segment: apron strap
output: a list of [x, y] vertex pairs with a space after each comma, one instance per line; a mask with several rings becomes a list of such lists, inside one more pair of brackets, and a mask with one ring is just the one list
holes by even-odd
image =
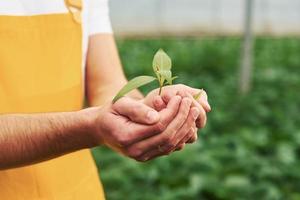
[[66, 6], [69, 11], [69, 13], [71, 13], [73, 17], [73, 19], [76, 23], [81, 24], [82, 22], [82, 0], [65, 0], [65, 2]]

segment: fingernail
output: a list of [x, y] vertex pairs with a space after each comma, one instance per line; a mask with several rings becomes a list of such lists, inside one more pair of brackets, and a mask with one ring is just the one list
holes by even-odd
[[159, 116], [157, 112], [152, 110], [153, 111], [149, 111], [147, 114], [147, 118], [150, 122], [154, 122], [158, 120]]
[[197, 109], [193, 109], [192, 111], [192, 115], [194, 119], [197, 119], [199, 115], [199, 110]]

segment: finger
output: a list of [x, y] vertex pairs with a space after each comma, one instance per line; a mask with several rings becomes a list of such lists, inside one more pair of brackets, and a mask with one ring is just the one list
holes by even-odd
[[[163, 87], [165, 88], [164, 89], [161, 95], [163, 100], [167, 104], [171, 98], [175, 95], [181, 95], [179, 96], [184, 97], [188, 96], [184, 93], [187, 92], [193, 95], [193, 96], [199, 94], [200, 91], [201, 93], [200, 98], [196, 101], [198, 101], [200, 105], [202, 105], [204, 109], [206, 112], [210, 112], [211, 111], [211, 107], [208, 102], [208, 100], [207, 93], [202, 89], [196, 89], [185, 85], [179, 84], [176, 85]], [[173, 87], [179, 88], [175, 90], [171, 88]]]
[[198, 108], [200, 113], [199, 112], [199, 116], [197, 120], [196, 119], [196, 124], [198, 128], [203, 128], [205, 126], [207, 119], [206, 113], [202, 105], [199, 104], [190, 93], [186, 92], [180, 92], [181, 95], [184, 95], [190, 98], [193, 102], [192, 106], [194, 106]]
[[198, 137], [197, 132], [198, 134], [198, 130], [196, 127], [194, 133], [192, 136], [193, 137], [191, 137], [184, 143], [189, 143], [189, 144], [193, 143], [197, 141]]
[[175, 150], [176, 151], [182, 151], [180, 150], [184, 149], [185, 145], [185, 143], [182, 143], [182, 144], [178, 146]]
[[194, 97], [189, 91], [185, 90], [179, 90], [178, 92], [177, 90], [177, 95], [178, 95], [182, 97], [188, 97], [193, 101], [192, 106], [198, 107], [200, 110], [202, 106], [203, 109], [203, 107]]
[[187, 124], [186, 121], [189, 123], [193, 123], [193, 120], [189, 119], [190, 107], [192, 103], [192, 101], [188, 98], [184, 98], [181, 103], [178, 114], [177, 115], [174, 120], [174, 121], [171, 122], [165, 131], [162, 135], [166, 135], [163, 137], [166, 137], [165, 142], [161, 145], [161, 149], [164, 151], [169, 152], [170, 149], [174, 149], [174, 148], [177, 143], [177, 132], [182, 129], [180, 128], [185, 124]]
[[[168, 153], [167, 150], [172, 148], [176, 145], [174, 140], [174, 136], [187, 119], [191, 104], [191, 100], [189, 98], [185, 98], [181, 101], [180, 106], [178, 112], [175, 118], [174, 117], [169, 121], [173, 120], [172, 121], [167, 127], [165, 131], [161, 134], [155, 135], [152, 137], [138, 143], [134, 144], [132, 148], [141, 149], [143, 152], [143, 154], [147, 154], [146, 153], [151, 151], [152, 150], [158, 150], [158, 146], [160, 146], [165, 149], [160, 149], [165, 152], [163, 153]], [[173, 98], [172, 98], [170, 102], [171, 102]], [[162, 116], [161, 119], [163, 119]]]
[[207, 116], [205, 111], [201, 106], [200, 111], [200, 113], [198, 118], [196, 122], [197, 128], [204, 128], [206, 124], [207, 120]]
[[155, 96], [153, 100], [153, 104], [154, 108], [156, 111], [160, 111], [168, 106], [167, 105], [163, 100], [162, 97], [158, 95], [159, 96]]
[[195, 124], [195, 122], [192, 126], [184, 136], [178, 143], [176, 146], [175, 150], [180, 150], [182, 149], [182, 145], [186, 143], [192, 143], [196, 141], [197, 139], [197, 129]]
[[182, 150], [185, 146], [186, 140], [187, 140], [194, 135], [195, 129], [193, 128], [191, 128], [185, 136], [178, 145], [174, 148], [170, 149], [166, 151], [167, 150], [162, 150], [162, 147], [159, 146], [158, 148], [154, 149], [151, 150], [151, 151], [144, 154], [140, 157], [137, 160], [145, 162], [146, 161], [152, 160], [156, 158], [161, 156], [168, 155], [175, 151], [179, 151]]
[[167, 152], [161, 151], [157, 149], [156, 149], [154, 150], [153, 150], [143, 155], [137, 159], [137, 160], [145, 162], [145, 161], [149, 161], [154, 159], [158, 157], [169, 155], [169, 154], [173, 152]]
[[[168, 103], [172, 98], [173, 97], [176, 95], [177, 95], [177, 90], [172, 89], [168, 89], [171, 87], [170, 86], [167, 86], [162, 90], [161, 97], [164, 102], [164, 103], [168, 104]], [[185, 96], [181, 96], [182, 98]]]
[[[127, 145], [130, 145], [138, 142], [155, 135], [164, 131], [167, 126], [177, 114], [179, 107], [181, 103], [181, 97], [179, 96], [174, 96], [170, 101], [166, 108], [159, 112], [160, 116], [160, 122], [157, 123], [153, 125], [145, 125], [139, 124], [132, 122], [129, 121], [128, 126], [126, 129], [127, 133], [128, 141]], [[142, 149], [143, 148], [137, 147], [138, 149]]]
[[[193, 95], [194, 96], [200, 93], [198, 92], [202, 92], [198, 101], [204, 108], [206, 112], [212, 111], [211, 110], [211, 108], [208, 102], [208, 97], [206, 91], [203, 89], [196, 89], [182, 84], [179, 84], [171, 86], [166, 86], [164, 89], [164, 93], [162, 93], [162, 97], [165, 102], [167, 103], [171, 97], [179, 93], [180, 96], [184, 97], [186, 96], [185, 92], [187, 92]], [[176, 90], [172, 89], [172, 87], [176, 87], [177, 88]]]
[[180, 90], [181, 94], [179, 95], [183, 96], [181, 95], [187, 96], [187, 94], [186, 93], [190, 94], [188, 96], [193, 95], [191, 96], [194, 100], [194, 97], [192, 96], [199, 95], [197, 94], [201, 93], [199, 99], [195, 100], [196, 101], [203, 107], [206, 112], [210, 112], [211, 110], [211, 108], [208, 102], [208, 97], [206, 91], [202, 89], [196, 89], [185, 85], [181, 85], [177, 87], [181, 87], [184, 88]]
[[[169, 149], [168, 151], [161, 149], [161, 146], [157, 146], [157, 148], [153, 149], [152, 149], [149, 151], [143, 154], [139, 157], [136, 159], [139, 161], [143, 161], [143, 162], [152, 160], [158, 157], [168, 155], [172, 153], [174, 151], [176, 151], [176, 148], [175, 150], [173, 149]], [[185, 145], [185, 143], [184, 143], [181, 145], [182, 149]]]
[[[184, 89], [182, 89], [177, 91], [176, 94], [182, 97], [189, 97], [193, 102], [193, 106], [199, 107], [200, 113], [199, 117], [196, 122], [198, 128], [202, 128], [205, 127], [207, 119], [206, 112], [210, 111], [211, 108], [210, 107], [207, 101], [207, 95], [205, 91], [192, 88], [184, 85], [178, 85], [175, 87], [180, 87]], [[175, 90], [166, 90], [164, 95], [163, 97], [165, 100], [166, 102], [173, 95]], [[198, 94], [201, 91], [202, 91], [201, 95], [202, 95], [198, 101], [191, 95], [191, 93], [194, 94], [194, 93]], [[203, 100], [204, 98], [205, 100], [205, 101]]]
[[193, 126], [193, 128], [192, 126], [187, 134], [186, 134], [184, 138], [182, 138], [182, 140], [177, 144], [179, 145], [183, 143], [187, 143], [187, 141], [188, 141], [197, 134], [195, 126]]
[[211, 111], [211, 107], [209, 103], [208, 102], [208, 97], [206, 92], [204, 91], [206, 90], [200, 89], [202, 90], [191, 88], [191, 90], [190, 90], [193, 96], [199, 94], [200, 91], [201, 93], [200, 97], [197, 101], [204, 109], [206, 112], [210, 112]]
[[176, 138], [175, 145], [176, 143], [175, 149], [180, 145], [183, 143], [184, 143], [194, 134], [195, 120], [198, 118], [199, 112], [198, 108], [194, 107], [190, 109], [189, 115], [186, 121], [176, 134]]
[[[182, 102], [182, 98], [180, 96], [176, 95], [175, 97], [174, 95], [167, 105], [167, 107], [159, 112], [160, 116], [160, 121], [158, 123], [162, 125], [163, 127], [167, 128], [167, 126], [177, 115], [180, 111], [181, 106]], [[161, 132], [165, 130], [165, 129], [161, 131]]]
[[197, 128], [204, 128], [206, 124], [207, 120], [207, 116], [205, 111], [201, 105], [200, 107], [196, 107], [199, 109], [199, 115], [196, 121], [196, 124]]
[[144, 104], [140, 101], [135, 100], [127, 97], [123, 97], [115, 103], [113, 104], [112, 108], [119, 114], [125, 116], [131, 120], [132, 121], [138, 123], [146, 124], [150, 125], [158, 122], [159, 120], [159, 116], [158, 112]]
[[[194, 127], [192, 127], [184, 137], [178, 144], [175, 148], [176, 149], [170, 149], [166, 151], [163, 151], [160, 146], [158, 148], [151, 150], [151, 151], [144, 154], [140, 157], [137, 160], [145, 162], [146, 161], [152, 160], [156, 158], [161, 156], [168, 155], [173, 152], [182, 150], [185, 146], [186, 142], [191, 138], [195, 139], [196, 140], [194, 137], [195, 137], [196, 128]], [[197, 135], [196, 136], [197, 138]]]
[[170, 150], [167, 152], [165, 152], [159, 149], [159, 148], [152, 150], [149, 152], [143, 155], [136, 160], [141, 161], [143, 162], [152, 160], [158, 157], [168, 155], [173, 152], [176, 151], [180, 151], [185, 148], [185, 143], [183, 143], [177, 146], [175, 150]]

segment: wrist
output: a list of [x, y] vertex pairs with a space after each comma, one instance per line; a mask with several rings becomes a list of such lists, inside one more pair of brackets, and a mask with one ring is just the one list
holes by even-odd
[[92, 148], [97, 146], [101, 144], [97, 136], [99, 131], [98, 129], [97, 123], [99, 115], [100, 112], [101, 114], [101, 107], [90, 107], [92, 108], [88, 108], [78, 111], [77, 112], [78, 117], [79, 116], [81, 124], [81, 128], [82, 127], [84, 131], [82, 132], [84, 140], [86, 144], [86, 148]]

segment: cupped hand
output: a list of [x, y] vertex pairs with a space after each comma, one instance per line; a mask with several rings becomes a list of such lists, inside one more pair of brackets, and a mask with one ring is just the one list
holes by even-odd
[[103, 144], [127, 156], [135, 159], [139, 161], [144, 161], [149, 160], [161, 155], [169, 154], [188, 133], [193, 134], [193, 132], [190, 128], [199, 114], [197, 109], [191, 109], [192, 101], [188, 98], [182, 98], [176, 95], [170, 99], [166, 107], [157, 112], [152, 108], [139, 101], [126, 97], [122, 98], [113, 104], [108, 104], [100, 108], [90, 108], [91, 115], [94, 116], [91, 125], [94, 131], [92, 135], [97, 144]]
[[[145, 97], [144, 102], [145, 104], [150, 106], [158, 111], [165, 108], [170, 100], [170, 99], [176, 95], [180, 95], [182, 97], [188, 97], [193, 103], [192, 102], [192, 107], [196, 107], [198, 109], [199, 115], [192, 128], [191, 128], [195, 134], [194, 134], [190, 137], [185, 137], [177, 148], [177, 149], [181, 149], [184, 147], [185, 143], [192, 143], [196, 141], [197, 139], [197, 134], [198, 128], [202, 128], [205, 127], [207, 119], [206, 113], [211, 111], [211, 108], [208, 102], [208, 99], [207, 94], [204, 90], [193, 88], [182, 84], [179, 84], [175, 85], [167, 86], [163, 87], [161, 95], [158, 95], [159, 89], [156, 89], [152, 91]], [[198, 99], [194, 99], [194, 96], [200, 93], [201, 91], [201, 95]]]

